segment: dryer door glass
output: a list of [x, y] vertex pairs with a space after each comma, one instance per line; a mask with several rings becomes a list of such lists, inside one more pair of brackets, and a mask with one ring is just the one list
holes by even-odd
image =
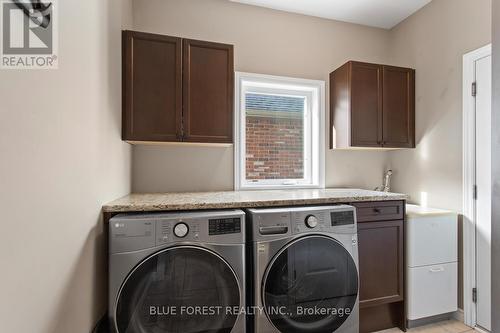
[[264, 279], [263, 297], [266, 313], [269, 319], [279, 331], [288, 333], [301, 332], [334, 332], [348, 319], [356, 303], [358, 292], [358, 275], [355, 262], [349, 253], [340, 243], [333, 239], [321, 236], [308, 236], [291, 243], [275, 256], [269, 267]]
[[232, 313], [226, 309], [240, 306], [240, 293], [235, 273], [223, 259], [209, 250], [193, 247], [178, 247], [162, 251], [151, 256], [138, 265], [125, 282], [119, 294], [116, 313], [116, 328], [119, 333], [159, 333], [172, 332], [193, 333], [198, 332], [223, 333], [231, 331], [237, 319], [237, 313]]

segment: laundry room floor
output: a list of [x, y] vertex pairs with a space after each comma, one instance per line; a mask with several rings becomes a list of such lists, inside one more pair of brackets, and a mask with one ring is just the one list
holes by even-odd
[[[440, 322], [414, 328], [408, 330], [408, 332], [413, 333], [463, 333], [474, 332], [474, 329], [458, 321], [454, 320], [450, 320], [446, 321]], [[398, 329], [394, 328], [378, 332], [379, 333], [397, 333], [402, 332]]]

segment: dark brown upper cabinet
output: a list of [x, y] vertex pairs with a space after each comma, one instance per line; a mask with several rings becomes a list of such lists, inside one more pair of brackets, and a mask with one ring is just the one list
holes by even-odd
[[415, 148], [415, 72], [413, 69], [388, 66], [383, 66], [383, 126], [383, 143], [384, 147], [406, 148]]
[[184, 140], [191, 142], [232, 142], [233, 131], [234, 79], [233, 46], [229, 45], [185, 39], [183, 43], [183, 70]]
[[132, 143], [141, 142], [188, 142], [211, 143], [233, 143], [234, 66], [232, 45], [184, 39], [176, 37], [130, 31], [123, 31], [123, 112], [122, 139]]
[[130, 31], [124, 31], [123, 36], [123, 116], [122, 135], [124, 140], [137, 141], [176, 141], [182, 139], [182, 40], [178, 38]]
[[330, 149], [379, 148], [415, 148], [415, 73], [414, 69], [350, 61], [330, 74]]

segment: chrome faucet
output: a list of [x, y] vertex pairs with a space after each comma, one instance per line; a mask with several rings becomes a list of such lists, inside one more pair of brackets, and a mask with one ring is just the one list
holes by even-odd
[[384, 179], [384, 183], [382, 186], [378, 187], [375, 188], [375, 192], [376, 191], [390, 192], [390, 183], [393, 172], [392, 170], [388, 170], [385, 174]]

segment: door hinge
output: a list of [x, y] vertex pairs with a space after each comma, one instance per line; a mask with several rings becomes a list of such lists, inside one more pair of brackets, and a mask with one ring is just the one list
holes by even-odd
[[478, 192], [477, 185], [474, 185], [473, 188], [473, 199], [476, 200], [477, 200], [478, 194]]
[[477, 303], [477, 288], [473, 288], [472, 291], [472, 301], [475, 303]]
[[474, 82], [472, 84], [472, 96], [475, 97], [476, 97], [477, 93], [477, 84], [478, 83]]

